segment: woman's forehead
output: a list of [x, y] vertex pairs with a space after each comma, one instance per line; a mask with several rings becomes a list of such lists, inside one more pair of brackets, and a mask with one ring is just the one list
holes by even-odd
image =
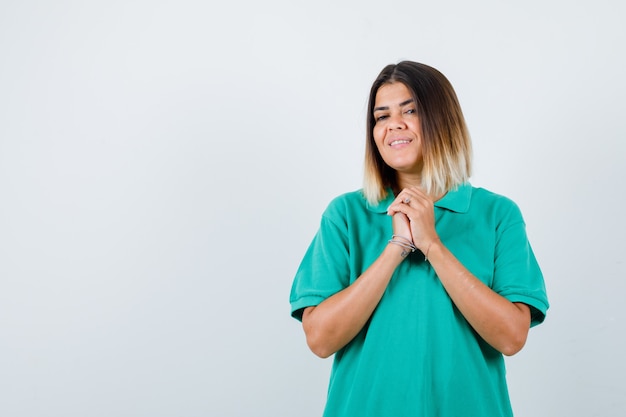
[[400, 106], [408, 104], [413, 100], [413, 95], [406, 85], [402, 83], [397, 82], [382, 85], [378, 90], [376, 94], [374, 110], [384, 108], [388, 108], [391, 106]]

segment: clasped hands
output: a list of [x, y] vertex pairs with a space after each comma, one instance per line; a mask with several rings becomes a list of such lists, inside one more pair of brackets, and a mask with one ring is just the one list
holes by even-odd
[[438, 235], [435, 229], [434, 212], [434, 205], [433, 200], [418, 187], [409, 187], [402, 190], [396, 197], [387, 210], [387, 214], [393, 217], [392, 223], [393, 227], [393, 234], [405, 237], [411, 239], [416, 248], [425, 253], [433, 242], [439, 239]]

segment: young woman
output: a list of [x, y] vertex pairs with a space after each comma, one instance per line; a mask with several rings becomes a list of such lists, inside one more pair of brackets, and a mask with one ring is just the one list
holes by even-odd
[[309, 348], [320, 357], [335, 355], [324, 417], [429, 417], [512, 416], [506, 381], [503, 355], [515, 355], [525, 344], [529, 328], [543, 321], [548, 305], [542, 274], [529, 244], [522, 215], [513, 201], [467, 183], [471, 169], [471, 142], [456, 95], [449, 81], [438, 70], [423, 64], [407, 61], [385, 67], [372, 86], [368, 106], [364, 189], [335, 198], [323, 214], [320, 227], [295, 276], [290, 298], [292, 316], [301, 320]]

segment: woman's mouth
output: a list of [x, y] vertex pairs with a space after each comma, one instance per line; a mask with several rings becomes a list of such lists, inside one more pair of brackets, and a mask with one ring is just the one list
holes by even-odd
[[411, 142], [411, 140], [405, 139], [394, 139], [396, 140], [392, 140], [389, 145], [393, 147], [393, 146], [407, 144]]

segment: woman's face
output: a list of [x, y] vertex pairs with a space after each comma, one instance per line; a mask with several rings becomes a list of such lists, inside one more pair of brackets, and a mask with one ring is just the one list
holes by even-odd
[[373, 130], [373, 136], [380, 155], [386, 164], [400, 173], [420, 175], [423, 163], [422, 146], [422, 136], [420, 120], [418, 116], [416, 104], [409, 90], [403, 83], [396, 82], [381, 86], [377, 91], [373, 113], [375, 124]]

